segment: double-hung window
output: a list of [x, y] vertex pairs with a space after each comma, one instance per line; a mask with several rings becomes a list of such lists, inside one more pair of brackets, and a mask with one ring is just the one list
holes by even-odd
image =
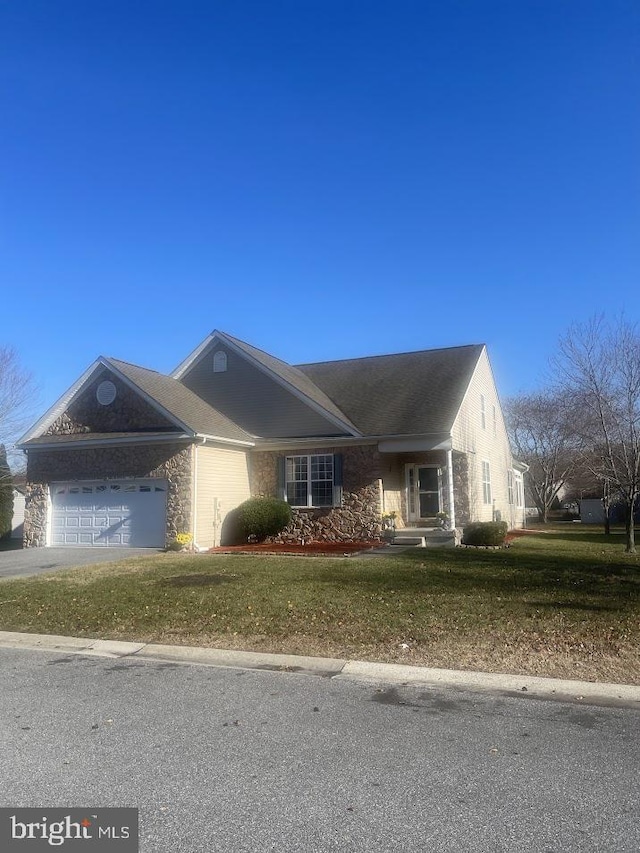
[[491, 479], [490, 462], [486, 460], [482, 460], [482, 479], [483, 501], [484, 504], [491, 504], [492, 500]]
[[293, 507], [330, 507], [336, 504], [336, 487], [339, 483], [339, 474], [337, 461], [339, 457], [333, 454], [288, 455], [284, 461], [284, 492], [287, 502]]

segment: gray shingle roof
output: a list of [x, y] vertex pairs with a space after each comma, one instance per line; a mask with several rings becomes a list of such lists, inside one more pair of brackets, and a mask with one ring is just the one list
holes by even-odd
[[104, 362], [113, 366], [172, 415], [196, 433], [239, 441], [251, 442], [253, 437], [223, 414], [212, 407], [178, 380], [151, 370], [111, 358], [105, 358]]
[[366, 435], [402, 435], [450, 432], [484, 345], [478, 344], [465, 346], [327, 362], [297, 365], [297, 370], [319, 387], [360, 431]]

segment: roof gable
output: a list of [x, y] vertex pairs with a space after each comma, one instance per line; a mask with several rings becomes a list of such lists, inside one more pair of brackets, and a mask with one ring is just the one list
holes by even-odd
[[[40, 443], [45, 436], [94, 435], [142, 435], [181, 434], [186, 437], [204, 436], [225, 441], [253, 444], [252, 437], [177, 381], [154, 371], [114, 359], [99, 357], [91, 366], [21, 439], [18, 446], [33, 442]], [[101, 405], [97, 399], [97, 388], [106, 380], [112, 382], [115, 389], [115, 397], [109, 404]]]
[[252, 444], [254, 436], [244, 430], [225, 415], [207, 403], [182, 383], [173, 377], [110, 358], [109, 362], [116, 367], [138, 387], [165, 410], [170, 412], [195, 434]]
[[[206, 400], [223, 409], [233, 420], [252, 432], [264, 437], [314, 435], [358, 435], [358, 431], [331, 398], [298, 369], [273, 356], [223, 332], [215, 331], [171, 374]], [[214, 354], [221, 351], [229, 357], [229, 372], [215, 373], [213, 367]]]

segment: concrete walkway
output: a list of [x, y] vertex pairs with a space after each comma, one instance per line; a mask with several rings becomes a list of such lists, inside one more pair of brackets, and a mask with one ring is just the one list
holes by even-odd
[[192, 665], [268, 670], [319, 676], [334, 679], [356, 679], [378, 684], [420, 684], [481, 692], [612, 707], [640, 708], [640, 686], [523, 676], [452, 670], [350, 660], [226, 650], [211, 648], [178, 646], [10, 632], [0, 632], [0, 648], [17, 648], [113, 658], [138, 658]]

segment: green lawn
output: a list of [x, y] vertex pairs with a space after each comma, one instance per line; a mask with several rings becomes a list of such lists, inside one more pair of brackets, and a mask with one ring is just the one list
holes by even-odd
[[640, 683], [640, 556], [624, 555], [622, 534], [605, 535], [570, 526], [521, 538], [505, 550], [416, 550], [384, 558], [321, 558], [164, 554], [22, 580], [0, 582], [0, 630], [9, 630], [348, 657], [449, 667]]

